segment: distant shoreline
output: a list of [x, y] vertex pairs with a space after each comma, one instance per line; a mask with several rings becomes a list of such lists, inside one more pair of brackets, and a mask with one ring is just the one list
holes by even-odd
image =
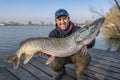
[[0, 24], [0, 27], [13, 26], [17, 26], [15, 27], [20, 26], [29, 26], [27, 27], [35, 26], [41, 26], [39, 27], [44, 26], [46, 26], [44, 27], [49, 26], [51, 27], [52, 26], [52, 27], [56, 25], [4, 25], [2, 26]]

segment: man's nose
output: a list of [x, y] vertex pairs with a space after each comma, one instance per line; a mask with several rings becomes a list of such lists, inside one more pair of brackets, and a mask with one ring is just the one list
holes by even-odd
[[61, 21], [63, 24], [65, 22], [63, 18]]

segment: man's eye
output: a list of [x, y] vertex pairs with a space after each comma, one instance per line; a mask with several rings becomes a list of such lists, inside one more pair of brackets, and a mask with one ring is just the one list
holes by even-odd
[[62, 19], [57, 19], [60, 21]]
[[68, 19], [66, 17], [62, 19]]

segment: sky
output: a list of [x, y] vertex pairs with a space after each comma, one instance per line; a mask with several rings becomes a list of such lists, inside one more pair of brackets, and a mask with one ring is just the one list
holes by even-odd
[[32, 21], [34, 23], [40, 23], [41, 21], [54, 23], [54, 19], [55, 19], [54, 15], [56, 11], [57, 10], [61, 8], [66, 9], [68, 12], [70, 16], [71, 21], [76, 22], [80, 22], [91, 19], [96, 19], [94, 18], [100, 17], [100, 16], [90, 11], [90, 7], [91, 8], [94, 10], [99, 12], [104, 15], [105, 14], [106, 14], [113, 5], [114, 3], [113, 4], [112, 0], [0, 0], [0, 22], [11, 22], [11, 21], [23, 23], [27, 23], [28, 21]]

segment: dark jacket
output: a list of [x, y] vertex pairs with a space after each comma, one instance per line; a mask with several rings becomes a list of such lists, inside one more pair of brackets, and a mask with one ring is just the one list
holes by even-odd
[[[52, 30], [49, 34], [49, 37], [56, 38], [62, 38], [66, 37], [70, 35], [78, 29], [80, 29], [82, 27], [74, 26], [74, 24], [70, 21], [68, 25], [65, 30], [61, 30], [56, 24], [56, 28]], [[95, 38], [93, 41], [88, 44], [87, 45], [88, 48], [92, 48], [95, 44]]]

